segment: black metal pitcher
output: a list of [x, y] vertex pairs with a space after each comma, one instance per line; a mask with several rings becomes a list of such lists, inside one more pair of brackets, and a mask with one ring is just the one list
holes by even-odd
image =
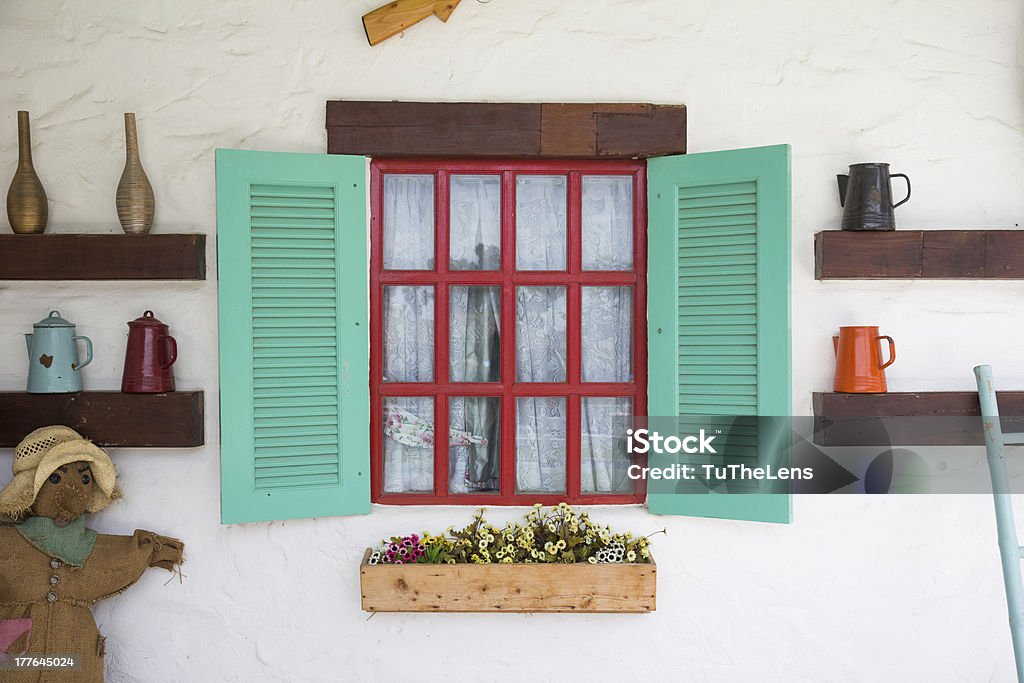
[[[890, 175], [888, 163], [863, 163], [849, 165], [849, 175], [837, 175], [840, 203], [844, 210], [841, 225], [841, 230], [860, 231], [895, 231], [895, 222], [894, 209], [909, 200], [911, 192], [910, 182], [907, 175], [900, 173]], [[892, 200], [891, 177], [901, 177], [907, 182], [907, 196], [895, 205]]]

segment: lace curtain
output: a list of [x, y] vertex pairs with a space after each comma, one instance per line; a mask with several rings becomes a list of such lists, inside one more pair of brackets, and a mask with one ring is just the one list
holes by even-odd
[[[560, 382], [566, 380], [566, 288], [549, 286], [518, 287], [515, 294], [516, 348], [503, 347], [500, 338], [500, 287], [451, 286], [449, 299], [450, 371], [453, 382], [500, 381], [501, 353], [514, 353], [517, 382]], [[492, 397], [454, 397], [449, 404], [449, 459], [448, 486], [451, 493], [498, 490], [500, 465], [500, 399]], [[384, 381], [433, 382], [434, 289], [420, 286], [390, 286], [383, 289]], [[557, 397], [519, 397], [515, 408], [516, 491], [565, 493], [566, 399]], [[433, 490], [434, 402], [430, 397], [397, 397], [384, 400], [384, 491], [389, 492], [428, 492]], [[631, 382], [632, 290], [627, 287], [584, 287], [583, 291], [582, 368], [584, 381]], [[564, 270], [566, 262], [566, 178], [559, 176], [531, 176], [517, 178], [517, 268], [525, 270]], [[494, 270], [500, 268], [500, 184], [498, 176], [451, 176], [451, 263], [453, 269]], [[620, 419], [632, 416], [631, 398], [587, 397], [581, 403], [581, 484], [584, 492], [618, 492], [631, 490], [632, 482], [624, 475], [628, 466]], [[584, 260], [603, 269], [632, 267], [632, 183], [626, 192], [616, 178], [584, 177]], [[403, 253], [406, 244], [410, 250], [433, 249], [432, 231], [427, 244], [424, 222], [433, 223], [433, 185], [416, 176], [398, 176], [403, 181], [390, 184], [385, 176], [385, 263], [423, 268], [427, 258]], [[427, 218], [409, 207], [431, 208]], [[630, 219], [623, 238], [621, 220], [627, 213]], [[394, 220], [387, 220], [387, 207], [394, 206]]]

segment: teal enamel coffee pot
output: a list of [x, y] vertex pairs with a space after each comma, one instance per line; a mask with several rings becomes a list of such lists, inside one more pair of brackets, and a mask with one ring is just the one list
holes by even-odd
[[[81, 370], [93, 360], [93, 345], [88, 337], [75, 335], [75, 325], [61, 317], [59, 311], [53, 310], [47, 317], [33, 325], [33, 333], [25, 335], [29, 359], [29, 370], [27, 384], [27, 393], [69, 393], [82, 391]], [[77, 340], [85, 341], [87, 357], [84, 362], [79, 362]]]

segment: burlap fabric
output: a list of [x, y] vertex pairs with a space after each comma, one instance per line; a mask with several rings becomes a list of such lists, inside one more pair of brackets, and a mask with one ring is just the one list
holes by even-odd
[[98, 535], [93, 549], [82, 567], [74, 567], [49, 556], [32, 545], [11, 525], [0, 526], [0, 619], [31, 618], [33, 627], [27, 653], [41, 655], [77, 655], [82, 665], [77, 671], [46, 671], [2, 672], [0, 680], [11, 681], [96, 683], [104, 680], [104, 640], [98, 630], [90, 609], [95, 603], [125, 590], [135, 583], [150, 566], [168, 569], [181, 562], [183, 545], [176, 540], [138, 529], [132, 536]]

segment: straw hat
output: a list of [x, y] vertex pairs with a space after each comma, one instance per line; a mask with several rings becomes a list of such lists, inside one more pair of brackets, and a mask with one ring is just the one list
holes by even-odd
[[115, 468], [107, 453], [70, 428], [63, 426], [50, 426], [37, 429], [24, 438], [16, 448], [12, 466], [14, 477], [0, 492], [0, 513], [18, 519], [24, 517], [33, 504], [40, 489], [50, 475], [59, 467], [73, 462], [82, 461], [90, 463], [95, 485], [92, 498], [86, 508], [87, 512], [94, 513], [104, 508], [122, 495], [116, 484]]

